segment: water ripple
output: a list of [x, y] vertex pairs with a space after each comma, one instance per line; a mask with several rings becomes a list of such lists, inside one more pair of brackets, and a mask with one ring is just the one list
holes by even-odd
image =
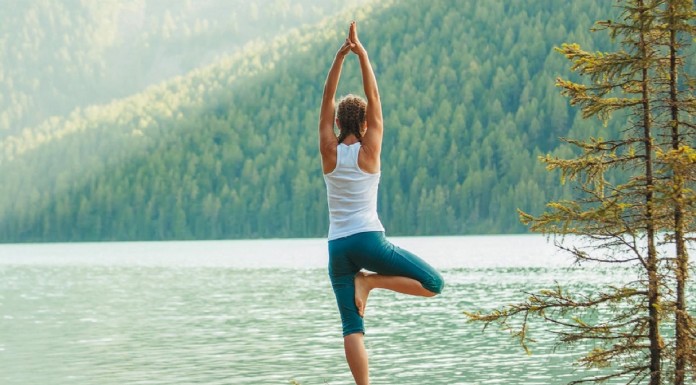
[[[250, 385], [289, 384], [291, 379], [307, 384], [348, 384], [352, 381], [343, 355], [340, 321], [325, 269], [244, 269], [228, 267], [100, 266], [69, 265], [57, 266], [25, 265], [2, 265], [0, 275], [0, 383], [11, 385], [38, 384], [237, 384]], [[551, 268], [461, 268], [444, 271], [447, 287], [442, 295], [428, 300], [378, 290], [371, 296], [366, 318], [366, 342], [371, 358], [373, 384], [514, 384], [525, 385], [566, 383], [577, 376], [570, 364], [579, 352], [550, 349], [554, 337], [537, 323], [539, 345], [529, 357], [506, 333], [492, 327], [483, 332], [480, 325], [467, 323], [462, 311], [492, 309], [524, 298], [523, 291], [548, 286], [558, 279], [586, 290], [604, 283], [625, 279], [621, 274], [594, 270]]]

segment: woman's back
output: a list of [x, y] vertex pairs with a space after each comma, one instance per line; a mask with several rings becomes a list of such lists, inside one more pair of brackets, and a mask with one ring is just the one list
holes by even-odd
[[331, 172], [324, 175], [326, 185], [330, 219], [329, 240], [335, 239], [367, 231], [385, 231], [378, 217], [377, 210], [377, 198], [380, 173], [367, 173], [360, 168], [358, 160], [361, 149], [361, 143], [357, 142], [351, 145], [339, 144], [336, 149], [337, 153], [336, 168]]

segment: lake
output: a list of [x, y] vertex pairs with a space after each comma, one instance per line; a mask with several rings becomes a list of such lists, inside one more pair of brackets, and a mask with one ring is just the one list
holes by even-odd
[[[352, 384], [352, 380], [343, 354], [340, 320], [326, 271], [327, 248], [325, 239], [267, 240], [0, 245], [0, 383], [7, 385], [50, 384], [264, 384]], [[492, 326], [482, 332], [482, 325], [468, 323], [463, 311], [488, 310], [526, 298], [524, 292], [553, 287], [555, 280], [570, 288], [584, 291], [633, 278], [628, 271], [572, 266], [572, 261], [539, 235], [389, 238], [396, 244], [417, 253], [441, 271], [447, 284], [442, 295], [429, 299], [410, 297], [386, 291], [372, 292], [366, 314], [366, 343], [370, 357], [372, 384], [412, 385], [497, 384], [533, 385], [563, 384], [580, 377], [572, 361], [580, 352], [553, 347], [554, 336], [538, 321], [532, 331], [538, 342], [528, 356], [505, 331]]]

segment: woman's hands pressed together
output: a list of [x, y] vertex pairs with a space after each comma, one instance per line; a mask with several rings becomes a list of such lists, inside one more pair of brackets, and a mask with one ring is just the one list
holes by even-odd
[[348, 35], [344, 43], [339, 49], [336, 56], [340, 58], [344, 58], [351, 51], [359, 56], [367, 52], [358, 39], [357, 30], [357, 25], [355, 21], [350, 23]]
[[358, 38], [357, 29], [357, 25], [354, 20], [350, 25], [349, 32], [349, 36], [347, 40], [349, 40], [351, 44], [350, 50], [354, 53], [360, 55], [366, 52], [363, 46], [360, 42]]

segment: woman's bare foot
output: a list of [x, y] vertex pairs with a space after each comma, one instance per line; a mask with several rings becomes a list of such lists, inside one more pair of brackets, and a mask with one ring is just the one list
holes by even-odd
[[371, 289], [369, 285], [367, 280], [368, 274], [361, 271], [356, 274], [354, 279], [355, 289], [355, 303], [357, 307], [359, 315], [363, 318], [365, 310], [369, 293]]

